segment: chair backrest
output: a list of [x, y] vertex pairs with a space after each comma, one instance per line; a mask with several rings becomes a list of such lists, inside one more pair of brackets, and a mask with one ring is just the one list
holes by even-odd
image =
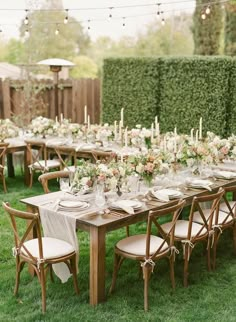
[[[6, 202], [3, 202], [2, 205], [4, 209], [9, 216], [10, 217], [10, 221], [14, 236], [15, 246], [14, 251], [15, 255], [19, 255], [21, 252], [22, 247], [28, 258], [29, 257], [34, 261], [36, 261], [36, 259], [30, 252], [25, 245], [23, 245], [27, 240], [28, 239], [33, 239], [31, 238], [30, 238], [33, 230], [36, 230], [37, 235], [38, 239], [39, 254], [39, 258], [41, 259], [43, 258], [42, 237], [41, 232], [39, 215], [38, 213], [34, 213], [26, 212], [14, 209], [15, 208], [10, 207], [10, 204]], [[19, 229], [18, 228], [19, 221], [15, 219], [17, 218], [20, 219], [25, 220], [25, 224], [26, 230], [21, 234]]]
[[[161, 252], [166, 242], [167, 244], [168, 242], [169, 248], [170, 248], [174, 246], [174, 234], [176, 222], [186, 202], [185, 200], [176, 200], [178, 201], [174, 201], [164, 208], [159, 210], [152, 210], [149, 212], [148, 219], [147, 229], [146, 246], [146, 258], [153, 259], [157, 254]], [[150, 240], [153, 226], [155, 226], [163, 239], [163, 241], [156, 251], [150, 257]], [[164, 231], [161, 226], [162, 223], [158, 221], [161, 218], [167, 217], [165, 216], [168, 216], [168, 221], [172, 221], [168, 232], [164, 232]]]
[[49, 193], [50, 191], [49, 186], [48, 188], [49, 181], [53, 179], [66, 178], [70, 178], [70, 172], [68, 171], [53, 171], [55, 172], [51, 172], [45, 173], [39, 176], [38, 180], [42, 185], [45, 193]]
[[[228, 222], [229, 218], [233, 220], [235, 217], [236, 219], [236, 200], [233, 204], [233, 205], [229, 202], [228, 197], [228, 193], [232, 193], [234, 195], [236, 192], [236, 186], [232, 186], [230, 187], [225, 187], [224, 190], [225, 190], [225, 194], [223, 195], [222, 202], [223, 203], [225, 204], [228, 211], [227, 210], [228, 215], [226, 216], [225, 217], [223, 221], [221, 221], [221, 224], [224, 224]], [[214, 224], [218, 224], [218, 216], [216, 216], [216, 223]]]
[[9, 144], [10, 143], [0, 143], [0, 165], [2, 169], [4, 168], [5, 164], [5, 157], [7, 148]]
[[68, 166], [73, 165], [77, 166], [76, 165], [76, 161], [77, 159], [76, 155], [76, 151], [75, 147], [63, 146], [49, 146], [50, 148], [54, 150], [58, 157], [60, 161], [64, 168], [65, 168], [68, 170], [69, 170]]
[[[222, 198], [225, 192], [225, 190], [221, 188], [215, 193], [210, 193], [210, 191], [207, 195], [196, 197], [198, 196], [194, 197], [192, 203], [189, 218], [188, 236], [187, 237], [188, 240], [193, 240], [193, 241], [199, 237], [203, 232], [206, 229], [209, 234], [212, 229], [213, 219], [213, 218], [217, 216], [218, 216], [219, 210], [219, 205]], [[202, 224], [200, 228], [197, 232], [194, 233], [194, 236], [192, 236], [192, 227], [194, 215], [197, 211], [198, 212], [201, 218]], [[205, 211], [204, 206], [206, 202], [211, 204], [210, 211], [210, 213], [206, 217], [204, 213]]]
[[[36, 140], [25, 140], [27, 150], [29, 154], [30, 164], [31, 165], [35, 163], [36, 163], [38, 167], [42, 167], [42, 171], [43, 169], [43, 168], [40, 163], [40, 160], [44, 160], [45, 162], [45, 167], [47, 164], [47, 154], [46, 143], [42, 141]], [[35, 153], [36, 152], [32, 150], [37, 150], [37, 152]]]

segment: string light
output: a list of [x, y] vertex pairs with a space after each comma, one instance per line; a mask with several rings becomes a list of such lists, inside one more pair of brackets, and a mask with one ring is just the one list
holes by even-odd
[[24, 24], [27, 25], [29, 24], [28, 14], [28, 10], [24, 10], [26, 11], [26, 16], [24, 20]]
[[158, 8], [157, 11], [157, 17], [160, 18], [160, 3], [157, 3]]
[[166, 25], [165, 24], [165, 19], [163, 17], [161, 21], [162, 26]]
[[87, 29], [90, 30], [91, 29], [90, 24], [90, 20], [88, 20], [88, 25]]
[[29, 30], [27, 28], [24, 33], [27, 38], [29, 35]]
[[68, 9], [66, 9], [66, 15], [64, 19], [64, 24], [67, 24], [68, 22]]
[[210, 6], [208, 5], [205, 11], [206, 14], [209, 15], [211, 11], [210, 8]]
[[[163, 3], [153, 3], [151, 4], [138, 4], [119, 6], [113, 7], [77, 8], [72, 8], [64, 10], [60, 9], [36, 9], [33, 11], [44, 12], [59, 12], [66, 11], [66, 15], [64, 20], [64, 24], [67, 23], [73, 24], [80, 23], [86, 23], [88, 20], [68, 21], [68, 11], [87, 10], [110, 10], [109, 16], [109, 20], [111, 19], [120, 20], [129, 19], [137, 17], [152, 16], [156, 15], [157, 17], [161, 18], [161, 24], [164, 25], [166, 21], [162, 15], [164, 11], [160, 11], [160, 7]], [[116, 8], [122, 9], [126, 8], [143, 7], [149, 7], [157, 6], [157, 11], [155, 12], [137, 14], [118, 17], [113, 17], [112, 12]], [[230, 0], [211, 0], [207, 3], [196, 4], [195, 7], [198, 8], [202, 8], [201, 13], [201, 17], [204, 21], [210, 13], [213, 5], [218, 5], [222, 6], [224, 4], [229, 2]], [[170, 4], [185, 3], [195, 2], [195, 0], [181, 0], [177, 1], [171, 0], [164, 3], [166, 5]], [[40, 21], [37, 23], [44, 24], [51, 24], [55, 25], [60, 26], [63, 22], [57, 21], [56, 22], [50, 21]], [[29, 20], [28, 15], [29, 9], [25, 9], [26, 16], [23, 22], [25, 25], [29, 25]], [[12, 8], [8, 9], [0, 8], [0, 12], [3, 11], [22, 11], [22, 9], [16, 9]], [[97, 19], [93, 19], [88, 21], [98, 22], [107, 20], [107, 18]], [[193, 8], [181, 8], [181, 11], [189, 10]], [[165, 13], [173, 12], [172, 8], [171, 10], [165, 10]], [[55, 34], [58, 35], [59, 33], [58, 27], [55, 31]], [[6, 23], [1, 25], [14, 25], [12, 24]], [[123, 27], [124, 22], [123, 21], [122, 25]], [[90, 29], [90, 26], [87, 27]]]
[[55, 31], [55, 34], [56, 36], [59, 35], [59, 30], [58, 25]]
[[113, 7], [108, 8], [110, 9], [109, 18], [108, 16], [108, 21], [111, 21], [112, 17], [112, 11]]
[[124, 29], [126, 25], [125, 22], [125, 17], [123, 17], [123, 24], [122, 25]]

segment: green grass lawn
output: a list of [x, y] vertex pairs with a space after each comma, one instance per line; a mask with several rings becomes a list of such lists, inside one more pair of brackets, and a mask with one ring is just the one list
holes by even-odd
[[[44, 316], [41, 312], [41, 292], [37, 278], [31, 278], [25, 268], [21, 276], [21, 280], [18, 297], [14, 297], [13, 292], [15, 280], [15, 263], [12, 255], [13, 237], [8, 220], [1, 206], [0, 213], [0, 321], [107, 321], [228, 321], [236, 321], [236, 257], [233, 252], [232, 239], [232, 232], [226, 232], [222, 235], [218, 246], [217, 267], [215, 272], [208, 272], [206, 268], [206, 259], [201, 245], [195, 247], [191, 259], [189, 281], [190, 286], [186, 289], [182, 285], [182, 277], [183, 263], [181, 255], [177, 256], [175, 265], [176, 279], [176, 291], [172, 291], [169, 276], [169, 269], [167, 260], [160, 261], [156, 266], [150, 282], [149, 297], [150, 309], [146, 314], [143, 309], [143, 281], [136, 262], [127, 260], [121, 268], [118, 278], [116, 290], [113, 295], [108, 297], [108, 301], [95, 307], [89, 306], [89, 239], [87, 233], [78, 230], [78, 236], [80, 247], [79, 274], [78, 278], [80, 290], [80, 295], [76, 297], [71, 278], [66, 284], [61, 284], [57, 278], [54, 284], [48, 278], [47, 289], [47, 311]], [[23, 177], [18, 173], [17, 178], [7, 178], [8, 194], [1, 193], [0, 201], [9, 201], [13, 207], [24, 210], [24, 205], [18, 202], [22, 198], [44, 193], [36, 179], [32, 189], [26, 188], [23, 183]], [[125, 228], [107, 234], [106, 266], [107, 270], [106, 277], [106, 290], [108, 291], [111, 281], [113, 265], [113, 248], [116, 242], [125, 236]], [[145, 223], [141, 223], [131, 227], [131, 233], [145, 232]]]

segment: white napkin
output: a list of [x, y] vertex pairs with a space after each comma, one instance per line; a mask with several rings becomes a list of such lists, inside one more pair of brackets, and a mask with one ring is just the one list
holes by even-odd
[[152, 196], [161, 201], [167, 202], [169, 201], [169, 197], [168, 194], [165, 193], [157, 190], [157, 191], [152, 190], [150, 191], [152, 195]]
[[124, 202], [121, 200], [116, 203], [119, 208], [123, 210], [127, 213], [130, 214], [134, 214], [134, 208], [130, 206], [125, 204], [125, 200]]
[[236, 177], [236, 173], [235, 172], [225, 171], [213, 171], [213, 175], [219, 178], [231, 179]]

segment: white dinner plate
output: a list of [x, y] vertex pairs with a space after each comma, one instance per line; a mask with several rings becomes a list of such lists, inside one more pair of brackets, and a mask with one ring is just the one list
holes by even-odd
[[88, 203], [86, 202], [77, 201], [71, 200], [63, 200], [59, 202], [59, 204], [61, 207], [68, 208], [78, 208], [83, 207]]

